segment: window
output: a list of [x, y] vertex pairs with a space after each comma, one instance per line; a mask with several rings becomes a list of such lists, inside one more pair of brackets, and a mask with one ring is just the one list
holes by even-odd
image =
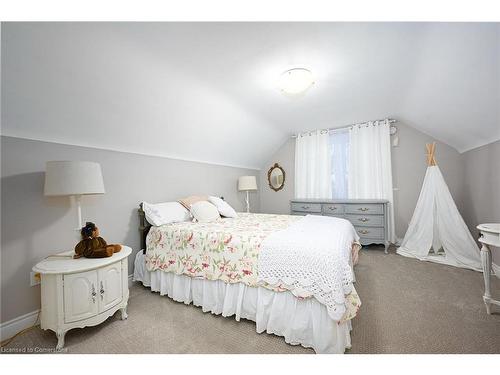
[[349, 149], [349, 133], [347, 129], [344, 130], [336, 131], [331, 133], [329, 138], [330, 142], [331, 164], [331, 175], [332, 195], [333, 199], [348, 199], [348, 171]]

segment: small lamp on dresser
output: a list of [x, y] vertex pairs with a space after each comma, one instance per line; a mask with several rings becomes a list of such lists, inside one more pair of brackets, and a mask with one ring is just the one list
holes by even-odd
[[77, 204], [78, 224], [78, 231], [83, 226], [81, 208], [81, 200], [83, 195], [105, 194], [105, 191], [100, 163], [85, 161], [48, 161], [46, 164], [46, 170], [44, 192], [44, 196], [74, 196]]
[[241, 191], [245, 191], [246, 193], [246, 200], [245, 198], [246, 206], [246, 212], [248, 213], [250, 212], [249, 195], [249, 191], [255, 191], [257, 190], [257, 186], [256, 177], [254, 176], [241, 176], [238, 180], [238, 190]]

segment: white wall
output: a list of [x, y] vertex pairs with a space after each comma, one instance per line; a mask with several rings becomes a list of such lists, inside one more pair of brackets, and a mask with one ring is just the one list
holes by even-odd
[[[464, 162], [465, 173], [463, 197], [464, 209], [464, 218], [475, 238], [478, 238], [479, 233], [476, 227], [478, 224], [492, 222], [500, 223], [500, 141], [492, 143], [469, 151], [462, 155]], [[493, 262], [500, 266], [500, 250], [498, 251], [493, 251]]]

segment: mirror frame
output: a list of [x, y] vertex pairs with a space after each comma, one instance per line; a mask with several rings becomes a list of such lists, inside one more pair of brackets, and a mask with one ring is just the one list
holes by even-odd
[[[276, 192], [282, 189], [283, 189], [285, 183], [286, 177], [285, 170], [277, 163], [275, 163], [268, 171], [268, 175], [267, 173], [268, 179], [268, 183], [270, 188]], [[283, 175], [283, 181], [281, 185], [277, 188], [274, 187], [271, 183], [271, 174], [274, 169], [277, 169], [275, 168], [280, 169]]]

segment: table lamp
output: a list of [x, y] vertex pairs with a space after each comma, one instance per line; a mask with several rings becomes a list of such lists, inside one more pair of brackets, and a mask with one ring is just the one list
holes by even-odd
[[249, 197], [249, 191], [255, 191], [257, 190], [257, 186], [256, 177], [254, 176], [241, 176], [238, 180], [238, 190], [241, 191], [246, 191], [246, 210], [248, 214], [250, 212]]
[[44, 192], [44, 196], [74, 196], [77, 204], [78, 220], [78, 231], [83, 227], [82, 219], [81, 200], [83, 195], [87, 195], [104, 194], [105, 192], [101, 168], [99, 163], [84, 161], [47, 161], [46, 168]]

